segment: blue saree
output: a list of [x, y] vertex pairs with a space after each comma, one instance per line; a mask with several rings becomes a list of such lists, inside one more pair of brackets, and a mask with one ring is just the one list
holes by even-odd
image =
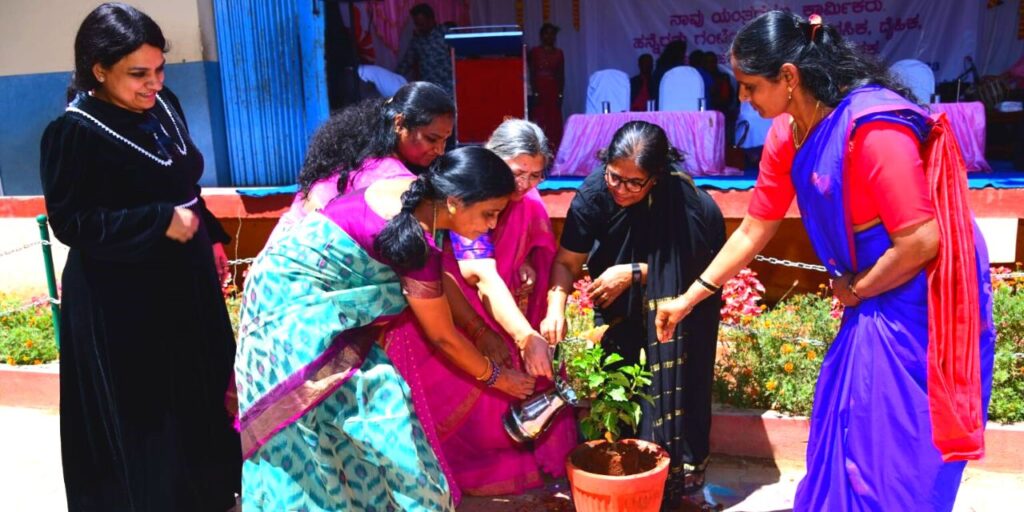
[[[966, 459], [978, 457], [956, 452], [943, 430], [936, 429], [932, 380], [928, 345], [936, 327], [928, 322], [935, 297], [930, 270], [923, 270], [908, 282], [846, 309], [839, 332], [824, 361], [816, 388], [807, 453], [807, 475], [798, 487], [794, 510], [824, 511], [952, 510]], [[833, 278], [870, 268], [893, 244], [882, 224], [854, 234], [845, 200], [851, 192], [844, 185], [844, 171], [853, 132], [861, 122], [878, 121], [902, 124], [917, 133], [923, 146], [934, 124], [923, 110], [890, 91], [872, 85], [852, 91], [814, 131], [796, 155], [791, 171], [802, 219], [817, 254]], [[976, 336], [959, 340], [963, 352], [973, 359], [975, 375], [980, 384], [980, 403], [969, 404], [976, 416], [969, 437], [974, 440], [983, 428], [991, 387], [995, 334], [992, 320], [988, 262], [984, 241], [976, 227], [966, 238], [971, 271], [962, 285], [976, 294], [977, 309], [968, 312]], [[956, 241], [942, 239], [947, 249]]]

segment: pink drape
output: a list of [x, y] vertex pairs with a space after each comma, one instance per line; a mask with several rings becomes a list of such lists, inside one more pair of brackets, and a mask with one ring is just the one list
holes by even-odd
[[586, 176], [598, 165], [597, 152], [608, 147], [616, 130], [629, 121], [640, 120], [656, 124], [665, 130], [671, 144], [685, 154], [684, 169], [693, 176], [742, 174], [741, 170], [725, 167], [725, 119], [723, 114], [717, 111], [683, 112], [672, 111], [668, 112], [627, 112], [603, 114], [581, 114], [570, 116], [565, 125], [562, 141], [551, 174], [557, 176]]
[[988, 172], [992, 170], [984, 156], [985, 148], [986, 126], [985, 108], [982, 102], [964, 102], [962, 103], [939, 103], [929, 105], [930, 109], [936, 113], [945, 113], [956, 139], [959, 143], [960, 147], [968, 172], [975, 172], [979, 171]]
[[[542, 484], [540, 469], [554, 476], [562, 476], [567, 453], [576, 445], [575, 426], [571, 411], [564, 411], [542, 438], [536, 442], [532, 452], [513, 443], [503, 429], [502, 418], [516, 400], [494, 389], [486, 388], [452, 364], [427, 341], [410, 314], [392, 324], [384, 340], [386, 352], [410, 386], [416, 411], [438, 456], [455, 496], [460, 497], [462, 492], [481, 495], [514, 494]], [[492, 235], [499, 272], [515, 296], [519, 286], [518, 269], [527, 259], [537, 271], [538, 280], [526, 310], [527, 317], [536, 328], [545, 312], [548, 274], [556, 246], [550, 222], [538, 193], [534, 189], [520, 201], [511, 203], [502, 214]], [[446, 249], [444, 260], [445, 269], [461, 286], [468, 300], [494, 331], [504, 332], [486, 312], [475, 290], [463, 280], [453, 255]], [[523, 365], [513, 341], [505, 336], [515, 367], [522, 370]], [[547, 381], [537, 389], [550, 387]]]

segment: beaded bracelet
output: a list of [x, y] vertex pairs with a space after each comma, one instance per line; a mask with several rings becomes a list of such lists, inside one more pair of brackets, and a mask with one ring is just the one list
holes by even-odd
[[493, 387], [496, 383], [501, 373], [501, 367], [492, 361], [490, 361], [491, 366], [492, 370], [490, 378], [489, 377], [485, 383], [486, 387]]

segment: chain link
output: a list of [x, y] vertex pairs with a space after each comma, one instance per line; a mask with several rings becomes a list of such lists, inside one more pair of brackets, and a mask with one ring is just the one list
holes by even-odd
[[765, 262], [770, 264], [821, 272], [827, 272], [826, 268], [821, 265], [817, 265], [800, 262], [796, 262], [784, 259], [780, 259], [773, 257], [767, 257], [760, 255], [755, 255], [755, 261]]
[[[721, 329], [733, 330], [742, 332], [753, 335], [757, 335], [757, 331], [748, 326], [732, 324], [722, 324]], [[826, 346], [826, 343], [820, 340], [803, 337], [797, 337], [789, 341], [798, 342], [805, 342], [813, 346], [822, 347]]]
[[3, 257], [11, 255], [21, 251], [29, 249], [38, 245], [51, 245], [51, 243], [47, 241], [41, 240], [37, 240], [18, 247], [0, 252], [0, 257]]
[[996, 274], [992, 274], [991, 277], [997, 279], [1015, 279], [1024, 278], [1024, 272], [1009, 272], [1011, 273]]
[[247, 264], [251, 264], [257, 259], [254, 257], [252, 258], [246, 258], [231, 260], [227, 261], [229, 266], [233, 266]]
[[47, 297], [43, 297], [9, 310], [0, 312], [0, 317], [4, 317], [40, 306], [49, 304], [51, 303], [60, 305], [60, 301]]

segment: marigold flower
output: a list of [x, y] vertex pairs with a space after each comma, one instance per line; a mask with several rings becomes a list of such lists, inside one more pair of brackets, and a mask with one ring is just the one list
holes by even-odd
[[16, 362], [14, 358], [9, 356], [8, 356], [6, 361], [8, 365], [15, 365]]
[[24, 345], [25, 345], [26, 348], [30, 348], [34, 345], [33, 340], [27, 340]]
[[810, 350], [809, 352], [808, 350], [807, 356], [808, 360], [815, 360], [816, 358], [816, 353], [814, 350]]
[[34, 365], [37, 365], [42, 364], [42, 361], [39, 359], [35, 359], [33, 362]]
[[773, 380], [769, 380], [766, 384], [765, 388], [769, 391], [773, 391], [777, 386], [777, 382]]
[[791, 362], [787, 362], [784, 366], [784, 371], [787, 373], [792, 373], [795, 367], [793, 363]]
[[791, 353], [794, 350], [791, 344], [786, 343], [781, 346], [781, 351], [783, 354], [787, 354]]

